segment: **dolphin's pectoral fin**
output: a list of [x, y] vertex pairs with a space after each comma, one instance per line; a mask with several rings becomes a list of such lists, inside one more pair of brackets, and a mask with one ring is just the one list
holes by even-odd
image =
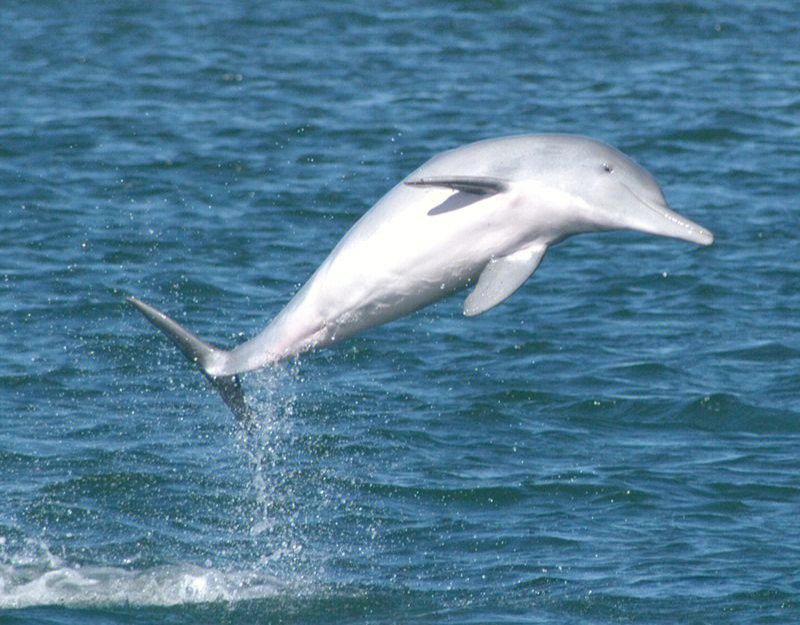
[[509, 255], [491, 260], [480, 274], [474, 290], [469, 294], [464, 303], [463, 311], [465, 315], [472, 316], [482, 313], [502, 302], [518, 289], [537, 268], [547, 249], [547, 245], [537, 243], [525, 247]]
[[507, 191], [509, 187], [507, 182], [497, 178], [485, 177], [433, 177], [407, 181], [406, 185], [412, 186], [431, 187], [443, 187], [470, 194], [480, 196], [488, 196]]

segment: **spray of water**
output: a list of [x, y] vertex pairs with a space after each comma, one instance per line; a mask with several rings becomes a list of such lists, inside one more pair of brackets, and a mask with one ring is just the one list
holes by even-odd
[[194, 603], [231, 602], [269, 597], [288, 592], [293, 594], [315, 586], [317, 569], [308, 546], [309, 536], [301, 517], [307, 503], [308, 489], [297, 483], [296, 451], [304, 444], [296, 425], [295, 410], [298, 372], [292, 364], [252, 377], [248, 382], [248, 398], [258, 418], [246, 429], [234, 425], [239, 446], [247, 458], [250, 479], [244, 509], [224, 512], [238, 516], [238, 522], [220, 529], [221, 545], [226, 542], [225, 532], [233, 531], [229, 538], [235, 553], [253, 555], [250, 561], [234, 556], [220, 562], [205, 561], [199, 566], [195, 557], [171, 554], [169, 563], [136, 568], [122, 557], [119, 566], [77, 564], [67, 556], [60, 557], [44, 537], [31, 538], [7, 526], [6, 536], [0, 533], [0, 609], [48, 605], [67, 605], [71, 606], [117, 604], [165, 606]]

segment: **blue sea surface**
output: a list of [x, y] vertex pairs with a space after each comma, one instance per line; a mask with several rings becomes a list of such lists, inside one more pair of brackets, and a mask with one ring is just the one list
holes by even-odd
[[[800, 9], [795, 1], [444, 2], [25, 2], [0, 4], [0, 622], [63, 624], [155, 623], [643, 623], [800, 623]], [[505, 303], [474, 319], [461, 314], [464, 293], [325, 350], [246, 377], [244, 386], [259, 415], [253, 431], [245, 433], [197, 370], [124, 300], [128, 293], [143, 297], [213, 343], [230, 347], [261, 330], [309, 276], [352, 223], [405, 175], [442, 150], [492, 136], [536, 132], [584, 133], [613, 144], [653, 172], [674, 208], [716, 233], [710, 248], [630, 232], [580, 235], [551, 250], [533, 277]]]

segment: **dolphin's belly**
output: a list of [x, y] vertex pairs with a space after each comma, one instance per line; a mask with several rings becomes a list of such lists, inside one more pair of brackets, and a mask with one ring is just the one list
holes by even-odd
[[516, 206], [506, 198], [478, 198], [459, 193], [463, 207], [439, 214], [433, 210], [453, 199], [453, 191], [445, 189], [418, 189], [399, 184], [357, 222], [326, 259], [292, 303], [292, 317], [316, 320], [308, 326], [328, 328], [328, 332], [316, 337], [319, 345], [341, 340], [358, 332], [408, 314], [459, 290], [474, 280], [490, 259], [515, 247], [530, 234], [513, 216]]
[[388, 238], [381, 246], [379, 241], [356, 242], [339, 250], [318, 271], [308, 285], [308, 293], [298, 311], [318, 316], [338, 340], [365, 329], [405, 315], [465, 287], [488, 261], [488, 255], [465, 247], [454, 236], [427, 235], [418, 237], [414, 246], [403, 245], [403, 238]]

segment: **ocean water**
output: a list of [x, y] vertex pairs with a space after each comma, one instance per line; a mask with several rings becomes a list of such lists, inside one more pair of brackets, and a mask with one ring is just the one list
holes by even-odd
[[[0, 623], [800, 623], [800, 10], [794, 1], [446, 2], [9, 2], [0, 3], [0, 552]], [[299, 287], [353, 222], [402, 177], [439, 151], [483, 138], [525, 132], [567, 132], [594, 136], [621, 148], [655, 174], [674, 208], [713, 230], [718, 240], [709, 248], [626, 232], [578, 236], [551, 250], [531, 280], [503, 305], [471, 320], [461, 316], [462, 294], [326, 350], [246, 378], [247, 395], [258, 405], [257, 427], [245, 434], [196, 370], [123, 299], [127, 293], [144, 297], [211, 341], [230, 346], [259, 331]]]

